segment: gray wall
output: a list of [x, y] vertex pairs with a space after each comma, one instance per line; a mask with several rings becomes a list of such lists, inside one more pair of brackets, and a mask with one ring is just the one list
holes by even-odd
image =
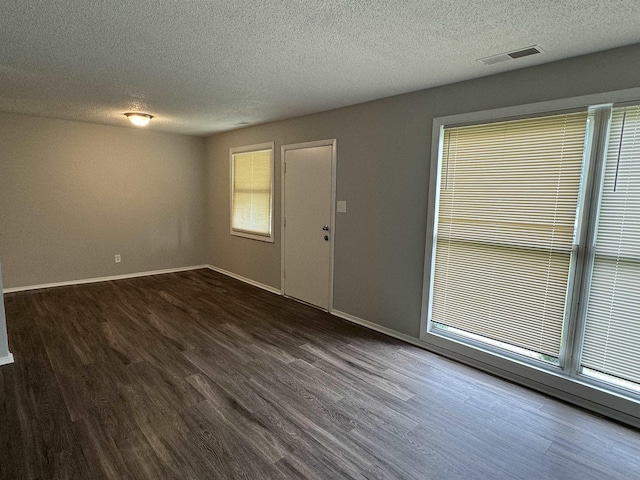
[[[206, 143], [208, 263], [276, 288], [280, 288], [280, 145], [332, 138], [338, 139], [337, 198], [348, 202], [348, 213], [336, 214], [334, 308], [414, 337], [419, 335], [432, 122], [435, 117], [636, 87], [640, 86], [640, 44], [591, 55], [385, 99], [345, 108], [243, 129], [210, 137]], [[231, 236], [229, 232], [229, 148], [269, 141], [276, 142], [276, 242], [272, 244]]]
[[[4, 271], [4, 288], [10, 288], [194, 265], [205, 263], [204, 192], [204, 141], [200, 138], [141, 130], [0, 113], [0, 255]], [[114, 254], [122, 254], [122, 263], [115, 265]]]
[[[334, 308], [418, 338], [419, 330], [432, 121], [434, 117], [640, 86], [640, 49], [638, 45], [311, 115], [238, 130], [203, 139], [136, 129], [104, 126], [0, 113], [0, 257], [3, 263], [5, 288], [60, 282], [208, 263], [273, 287], [280, 288], [280, 145], [331, 138], [338, 138], [338, 199], [348, 201], [348, 213], [336, 215], [336, 236]], [[276, 141], [276, 242], [271, 244], [229, 235], [229, 148], [268, 141]], [[124, 262], [115, 265], [113, 255], [121, 253]]]

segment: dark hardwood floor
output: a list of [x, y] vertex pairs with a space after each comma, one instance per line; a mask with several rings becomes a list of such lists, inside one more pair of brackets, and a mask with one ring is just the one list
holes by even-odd
[[640, 433], [597, 416], [286, 299], [205, 269], [188, 272], [6, 295], [9, 341], [17, 363], [0, 368], [0, 479], [266, 479], [276, 478], [459, 479], [640, 479]]

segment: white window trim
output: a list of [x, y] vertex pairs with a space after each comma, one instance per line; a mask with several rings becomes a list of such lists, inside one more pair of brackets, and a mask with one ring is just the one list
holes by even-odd
[[[575, 361], [566, 363], [570, 367], [565, 371], [556, 366], [517, 355], [482, 343], [470, 341], [462, 342], [454, 337], [428, 331], [428, 325], [434, 257], [434, 231], [438, 201], [438, 183], [441, 151], [440, 138], [445, 125], [480, 123], [539, 114], [551, 114], [559, 111], [625, 102], [637, 102], [640, 98], [640, 88], [624, 90], [483, 111], [440, 117], [433, 119], [429, 184], [421, 317], [419, 338], [422, 344], [428, 349], [501, 376], [581, 405], [635, 426], [640, 426], [639, 402], [638, 397], [594, 379], [576, 374]], [[577, 332], [565, 332], [572, 336]]]
[[[231, 235], [260, 241], [273, 243], [275, 242], [274, 233], [274, 224], [275, 210], [274, 206], [275, 186], [275, 160], [274, 156], [275, 148], [275, 142], [266, 142], [263, 143], [239, 147], [234, 147], [229, 150], [229, 172], [230, 186], [229, 190], [230, 196], [230, 215], [229, 222]], [[270, 235], [262, 235], [233, 228], [233, 209], [234, 187], [234, 165], [233, 158], [234, 154], [252, 152], [253, 151], [270, 150], [271, 164], [272, 165], [270, 206], [271, 214]]]

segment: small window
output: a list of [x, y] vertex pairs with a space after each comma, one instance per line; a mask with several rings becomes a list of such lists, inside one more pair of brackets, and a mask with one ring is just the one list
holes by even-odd
[[274, 143], [267, 143], [230, 149], [231, 195], [231, 234], [262, 241], [273, 242], [273, 207]]

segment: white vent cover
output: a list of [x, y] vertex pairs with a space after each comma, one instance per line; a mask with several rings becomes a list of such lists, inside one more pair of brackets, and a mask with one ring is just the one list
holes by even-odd
[[510, 52], [494, 55], [476, 60], [483, 63], [486, 65], [491, 65], [502, 62], [516, 59], [532, 55], [543, 53], [545, 51], [537, 45], [534, 45], [527, 47]]

